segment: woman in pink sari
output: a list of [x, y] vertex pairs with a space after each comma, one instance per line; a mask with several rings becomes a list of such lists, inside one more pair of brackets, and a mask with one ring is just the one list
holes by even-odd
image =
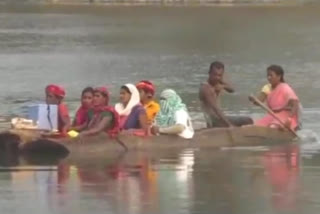
[[[266, 101], [268, 106], [275, 114], [285, 125], [293, 130], [297, 130], [298, 126], [299, 99], [293, 90], [284, 80], [284, 72], [281, 66], [276, 65], [272, 65], [267, 68], [267, 76], [268, 80], [271, 85], [271, 91], [268, 95]], [[261, 119], [255, 121], [255, 125], [276, 128], [280, 128], [281, 126], [280, 122], [273, 117], [269, 113]]]

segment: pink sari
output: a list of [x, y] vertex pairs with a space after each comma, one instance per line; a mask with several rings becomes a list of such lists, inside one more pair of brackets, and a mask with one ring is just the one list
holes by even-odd
[[[276, 88], [271, 91], [267, 98], [267, 106], [274, 111], [280, 110], [288, 105], [289, 100], [299, 100], [297, 96], [291, 87], [286, 83], [280, 83]], [[280, 126], [281, 124], [269, 114], [267, 114], [267, 115], [260, 119], [256, 121], [255, 120], [255, 125], [267, 127], [271, 125], [275, 125]], [[274, 114], [279, 118], [284, 124], [290, 116], [291, 112], [286, 110], [283, 110]], [[291, 128], [293, 130], [297, 128], [298, 124], [298, 114], [297, 114], [292, 117]]]

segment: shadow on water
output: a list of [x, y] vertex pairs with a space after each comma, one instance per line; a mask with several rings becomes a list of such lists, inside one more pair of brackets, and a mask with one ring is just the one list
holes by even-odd
[[68, 156], [69, 152], [64, 146], [56, 143], [52, 141], [44, 139], [38, 140], [31, 143], [25, 144], [21, 149], [21, 140], [19, 136], [8, 132], [2, 132], [0, 135], [0, 166], [16, 166], [20, 164], [20, 160], [23, 159], [30, 164], [37, 165], [56, 165], [60, 159], [66, 158]]

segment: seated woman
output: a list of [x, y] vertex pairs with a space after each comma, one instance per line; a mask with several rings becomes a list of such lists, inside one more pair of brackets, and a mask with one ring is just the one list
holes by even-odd
[[127, 84], [122, 86], [120, 90], [120, 103], [115, 104], [115, 109], [120, 116], [120, 127], [122, 130], [126, 130], [135, 135], [139, 135], [143, 136], [148, 135], [149, 128], [148, 123], [146, 112], [144, 108], [140, 103], [140, 98], [139, 93], [136, 87], [132, 84]]
[[[262, 88], [260, 92], [257, 97], [261, 102], [266, 102], [268, 96], [271, 92], [272, 91], [272, 87], [270, 83], [266, 84], [262, 87]], [[298, 129], [302, 127], [302, 123], [301, 119], [302, 117], [303, 107], [299, 101], [298, 112], [298, 125], [297, 129]], [[253, 102], [253, 104], [258, 105], [257, 103]]]
[[62, 135], [66, 135], [67, 132], [70, 127], [70, 119], [68, 109], [63, 100], [65, 96], [65, 90], [61, 87], [57, 85], [52, 84], [47, 86], [45, 90], [46, 96], [46, 103], [50, 105], [58, 105], [58, 130], [61, 134]]
[[183, 138], [187, 139], [191, 139], [194, 134], [194, 130], [192, 124], [191, 119], [188, 113], [186, 106], [182, 101], [180, 97], [174, 90], [170, 89], [166, 89], [161, 93], [160, 100], [160, 111], [156, 117], [156, 125], [151, 128], [153, 134], [170, 134], [177, 135]]
[[117, 113], [114, 108], [108, 105], [109, 101], [109, 93], [106, 87], [99, 87], [94, 89], [93, 107], [88, 110], [88, 119], [86, 123], [78, 127], [72, 128], [77, 131], [81, 131], [80, 136], [95, 135], [101, 132], [106, 132], [112, 137], [118, 133], [119, 129], [119, 117]]
[[88, 112], [91, 107], [92, 107], [92, 103], [94, 94], [94, 90], [92, 87], [88, 87], [84, 89], [81, 94], [81, 105], [77, 111], [72, 125], [75, 126], [80, 126], [84, 124], [88, 121]]
[[144, 107], [146, 111], [148, 122], [151, 125], [153, 123], [156, 116], [160, 109], [160, 107], [158, 103], [154, 100], [155, 88], [153, 84], [149, 81], [145, 80], [141, 80], [136, 86], [138, 90], [139, 90], [141, 103]]
[[[267, 94], [266, 98], [266, 102], [269, 107], [282, 122], [288, 127], [295, 131], [298, 127], [298, 122], [299, 100], [297, 96], [293, 90], [284, 80], [284, 72], [281, 66], [276, 65], [272, 65], [267, 68], [267, 76], [268, 80], [271, 85], [271, 91]], [[255, 121], [255, 125], [262, 126], [277, 128], [281, 128], [281, 123], [268, 113], [266, 116], [259, 120]]]

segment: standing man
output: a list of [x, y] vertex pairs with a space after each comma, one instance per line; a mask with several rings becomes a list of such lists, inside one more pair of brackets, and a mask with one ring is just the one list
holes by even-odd
[[222, 91], [226, 91], [229, 93], [233, 93], [234, 91], [233, 87], [224, 81], [224, 64], [218, 61], [214, 61], [216, 62], [211, 63], [209, 71], [209, 77], [206, 83], [201, 84], [199, 93], [199, 97], [201, 104], [202, 110], [204, 113], [208, 128], [221, 127], [225, 127], [240, 126], [244, 125], [253, 124], [253, 120], [249, 117], [235, 116], [226, 116], [221, 109], [219, 103], [219, 98]]

